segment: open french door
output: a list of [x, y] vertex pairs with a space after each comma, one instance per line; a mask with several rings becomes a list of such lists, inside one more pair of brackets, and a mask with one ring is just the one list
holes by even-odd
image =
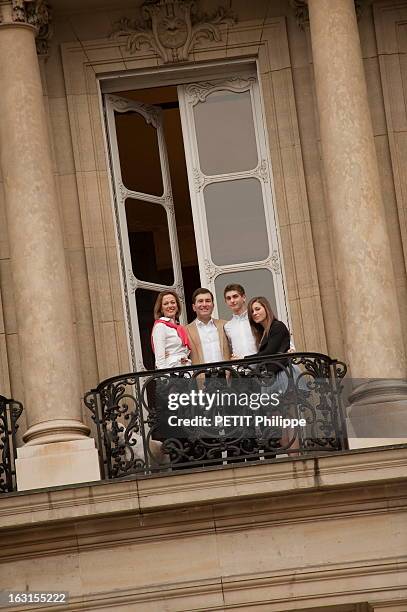
[[[264, 117], [256, 72], [247, 70], [233, 77], [184, 84], [172, 89], [172, 104], [182, 126], [179, 130], [179, 146], [185, 154], [184, 169], [185, 190], [181, 202], [178, 237], [167, 149], [172, 150], [174, 131], [167, 132], [168, 144], [164, 138], [163, 106], [147, 104], [137, 100], [138, 90], [122, 95], [105, 95], [106, 117], [119, 244], [130, 351], [134, 369], [139, 370], [153, 365], [149, 335], [153, 320], [153, 305], [158, 292], [167, 289], [176, 290], [185, 306], [182, 270], [187, 281], [188, 295], [198, 283], [214, 292], [216, 303], [215, 314], [223, 318], [231, 318], [223, 299], [224, 287], [231, 282], [244, 285], [248, 297], [263, 295], [268, 298], [278, 317], [289, 325], [289, 317], [284, 288], [283, 270]], [[194, 240], [196, 245], [193, 280], [185, 258], [185, 250]], [[185, 206], [189, 209], [190, 233], [185, 233]], [[155, 96], [153, 87], [142, 95]], [[185, 163], [189, 189], [189, 204], [185, 172]], [[179, 183], [174, 179], [174, 189]]]
[[[174, 289], [180, 297], [181, 301], [185, 306], [182, 274], [167, 152], [164, 134], [161, 108], [114, 95], [105, 95], [105, 102], [108, 138], [109, 142], [118, 229], [119, 246], [121, 253], [122, 269], [127, 315], [130, 350], [134, 368], [138, 371], [151, 366], [151, 354], [149, 338], [153, 316], [153, 306], [157, 293], [166, 289]], [[138, 137], [136, 142], [128, 144], [128, 131], [136, 129]], [[142, 163], [138, 163], [144, 156], [149, 156]]]
[[178, 87], [178, 92], [198, 257], [202, 285], [211, 289], [216, 297], [218, 314], [226, 318], [231, 317], [224, 304], [223, 289], [229, 283], [241, 283], [245, 288], [248, 296], [264, 295], [268, 298], [278, 317], [288, 323], [288, 311], [285, 296], [276, 215], [273, 203], [273, 195], [265, 128], [257, 77], [253, 76], [238, 76], [227, 79], [192, 83]]

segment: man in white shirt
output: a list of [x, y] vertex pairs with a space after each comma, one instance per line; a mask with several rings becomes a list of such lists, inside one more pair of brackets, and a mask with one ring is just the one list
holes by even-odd
[[255, 339], [252, 332], [248, 318], [246, 299], [244, 288], [239, 284], [230, 284], [225, 287], [224, 292], [224, 298], [226, 303], [233, 313], [232, 319], [225, 324], [225, 332], [229, 342], [232, 354], [232, 359], [242, 358], [246, 356], [256, 354], [257, 350]]
[[[226, 335], [228, 339], [232, 355], [231, 359], [240, 359], [246, 356], [257, 354], [258, 351], [248, 318], [245, 290], [242, 285], [236, 283], [227, 285], [224, 290], [224, 298], [226, 303], [233, 313], [232, 319], [227, 322], [224, 327]], [[290, 352], [295, 352], [295, 348], [291, 340], [290, 343]]]
[[[190, 357], [193, 365], [200, 364], [207, 364], [222, 361], [226, 361], [230, 360], [230, 351], [228, 341], [224, 331], [224, 327], [225, 321], [211, 318], [214, 307], [213, 295], [210, 290], [203, 288], [196, 289], [192, 296], [192, 305], [193, 309], [196, 314], [196, 319], [186, 327], [191, 350]], [[206, 449], [208, 454], [206, 458], [211, 460], [211, 465], [222, 464], [222, 452], [219, 446], [219, 442], [217, 438], [205, 438]], [[198, 385], [205, 385], [205, 375], [203, 374], [198, 377]], [[202, 447], [199, 451], [202, 455]], [[217, 458], [216, 462], [212, 461]]]
[[186, 326], [191, 348], [190, 358], [193, 364], [203, 364], [226, 360], [230, 360], [230, 353], [229, 346], [224, 329], [225, 321], [211, 318], [214, 306], [213, 294], [207, 288], [200, 288], [194, 291], [192, 298], [192, 306], [197, 318], [193, 322]]

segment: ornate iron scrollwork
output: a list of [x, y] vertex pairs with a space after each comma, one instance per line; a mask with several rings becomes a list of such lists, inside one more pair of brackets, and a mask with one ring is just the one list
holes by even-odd
[[[323, 451], [336, 451], [347, 448], [346, 433], [341, 404], [342, 379], [346, 372], [346, 365], [322, 354], [308, 353], [290, 353], [282, 355], [249, 358], [244, 360], [145, 372], [137, 372], [109, 379], [87, 394], [85, 402], [97, 427], [97, 440], [104, 476], [108, 478], [116, 478], [138, 473], [145, 474], [156, 472], [248, 461], [264, 461], [282, 454], [295, 455]], [[168, 417], [172, 413], [171, 398], [187, 390], [197, 393], [203, 389], [205, 394], [227, 399], [229, 413], [238, 410], [243, 419], [232, 420], [227, 428], [213, 425], [214, 418], [204, 421], [205, 415], [213, 414], [190, 402], [187, 409], [191, 421], [168, 430]], [[240, 388], [255, 395], [277, 389], [281, 400], [272, 412], [273, 418], [268, 422], [254, 426], [254, 420], [246, 420], [247, 413], [234, 398]], [[281, 423], [283, 418], [304, 418], [302, 427], [283, 431]]]
[[0, 493], [10, 492], [16, 489], [15, 474], [15, 467], [14, 463], [16, 455], [16, 434], [18, 427], [17, 422], [24, 408], [21, 403], [7, 398], [0, 395]]

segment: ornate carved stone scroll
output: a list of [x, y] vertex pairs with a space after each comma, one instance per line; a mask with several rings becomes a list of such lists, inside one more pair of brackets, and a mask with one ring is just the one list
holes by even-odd
[[216, 41], [221, 41], [221, 25], [232, 25], [236, 20], [232, 13], [223, 7], [219, 7], [213, 15], [207, 15], [198, 11], [195, 0], [146, 0], [140, 8], [140, 19], [131, 19], [124, 17], [114, 24], [113, 37], [127, 37], [127, 50], [133, 55], [145, 45], [156, 52], [165, 63], [187, 61], [196, 44], [201, 40]]
[[43, 0], [8, 0], [10, 1], [0, 3], [0, 24], [23, 23], [33, 26], [36, 31], [36, 39], [37, 53], [40, 55], [46, 55], [48, 51], [48, 43], [52, 33], [51, 25], [51, 15], [49, 5]]

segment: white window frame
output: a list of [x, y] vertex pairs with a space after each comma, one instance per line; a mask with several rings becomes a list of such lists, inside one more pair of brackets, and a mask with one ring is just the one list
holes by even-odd
[[[101, 95], [105, 98], [107, 93], [141, 89], [171, 85], [189, 84], [204, 81], [213, 81], [233, 75], [233, 79], [249, 79], [254, 75], [254, 80], [251, 84], [252, 90], [256, 92], [252, 97], [255, 120], [256, 137], [259, 149], [259, 164], [252, 172], [238, 174], [252, 177], [254, 172], [261, 180], [264, 201], [266, 208], [266, 220], [269, 243], [271, 247], [269, 257], [261, 262], [253, 262], [244, 266], [244, 270], [263, 268], [271, 269], [275, 280], [275, 293], [279, 318], [291, 328], [280, 234], [277, 211], [275, 206], [274, 188], [263, 99], [261, 90], [257, 58], [230, 60], [204, 63], [199, 66], [167, 67], [128, 72], [119, 76], [99, 78]], [[130, 251], [125, 213], [123, 203], [126, 197], [137, 197], [137, 192], [125, 191], [134, 195], [122, 197], [120, 185], [116, 183], [112, 166], [110, 175], [117, 227], [117, 241], [121, 264], [121, 279], [125, 305], [127, 330], [130, 358], [134, 370], [141, 371], [145, 369], [142, 359], [142, 352], [138, 329], [138, 318], [134, 295], [136, 288], [141, 287], [149, 289], [162, 290], [170, 287], [136, 280], [132, 273]], [[200, 211], [194, 212], [198, 205], [189, 178], [191, 199], [201, 281], [201, 285], [214, 289], [214, 280], [219, 274], [242, 269], [241, 265], [231, 266], [215, 266], [210, 258], [200, 255], [208, 250], [206, 219], [198, 220], [200, 215], [204, 214], [204, 208], [200, 205]], [[167, 211], [172, 253], [179, 252], [173, 203], [167, 198]], [[174, 275], [174, 282], [172, 286], [184, 299], [181, 268], [173, 259]], [[105, 135], [107, 143], [111, 142], [112, 131], [112, 120], [105, 109], [106, 116]], [[113, 156], [110, 149], [111, 164], [120, 169], [119, 159]], [[165, 144], [164, 166], [168, 169]], [[187, 159], [188, 176], [190, 177], [189, 160]], [[224, 175], [217, 175], [217, 180], [221, 181]], [[172, 196], [171, 190], [163, 195]], [[188, 141], [184, 133], [184, 145]], [[215, 305], [214, 316], [218, 311]], [[120, 100], [124, 99], [116, 96]]]
[[[257, 74], [253, 70], [245, 75], [240, 74], [221, 79], [194, 83], [178, 87], [179, 99], [192, 208], [199, 264], [202, 286], [208, 287], [215, 295], [215, 279], [222, 274], [245, 271], [262, 268], [270, 271], [273, 278], [278, 318], [289, 324], [288, 306], [284, 289], [284, 278], [282, 273], [281, 252], [276, 209], [274, 205], [273, 185], [266, 132], [266, 126]], [[268, 256], [262, 260], [220, 266], [215, 264], [211, 256], [204, 197], [204, 189], [208, 184], [252, 177], [257, 178], [261, 184], [269, 249]], [[208, 96], [217, 91], [229, 91], [237, 93], [250, 92], [253, 115], [253, 119], [259, 164], [252, 170], [207, 176], [202, 171], [200, 166], [193, 110], [196, 104], [204, 102]]]
[[[142, 349], [139, 331], [139, 323], [135, 296], [137, 288], [153, 291], [175, 290], [179, 296], [183, 305], [181, 321], [185, 323], [185, 304], [180, 257], [168, 160], [161, 113], [159, 108], [107, 93], [105, 97], [105, 109], [112, 168], [111, 177], [114, 189], [122, 270], [126, 305], [129, 315], [128, 332], [130, 336], [130, 344], [133, 364], [138, 371], [145, 369], [142, 357]], [[133, 272], [125, 205], [127, 198], [137, 199], [164, 207], [166, 212], [169, 235], [174, 281], [172, 285], [166, 285], [150, 282], [136, 278]], [[131, 111], [136, 112], [156, 129], [158, 142], [163, 189], [162, 197], [131, 190], [124, 185], [122, 177], [115, 121], [115, 112], [124, 113]]]

